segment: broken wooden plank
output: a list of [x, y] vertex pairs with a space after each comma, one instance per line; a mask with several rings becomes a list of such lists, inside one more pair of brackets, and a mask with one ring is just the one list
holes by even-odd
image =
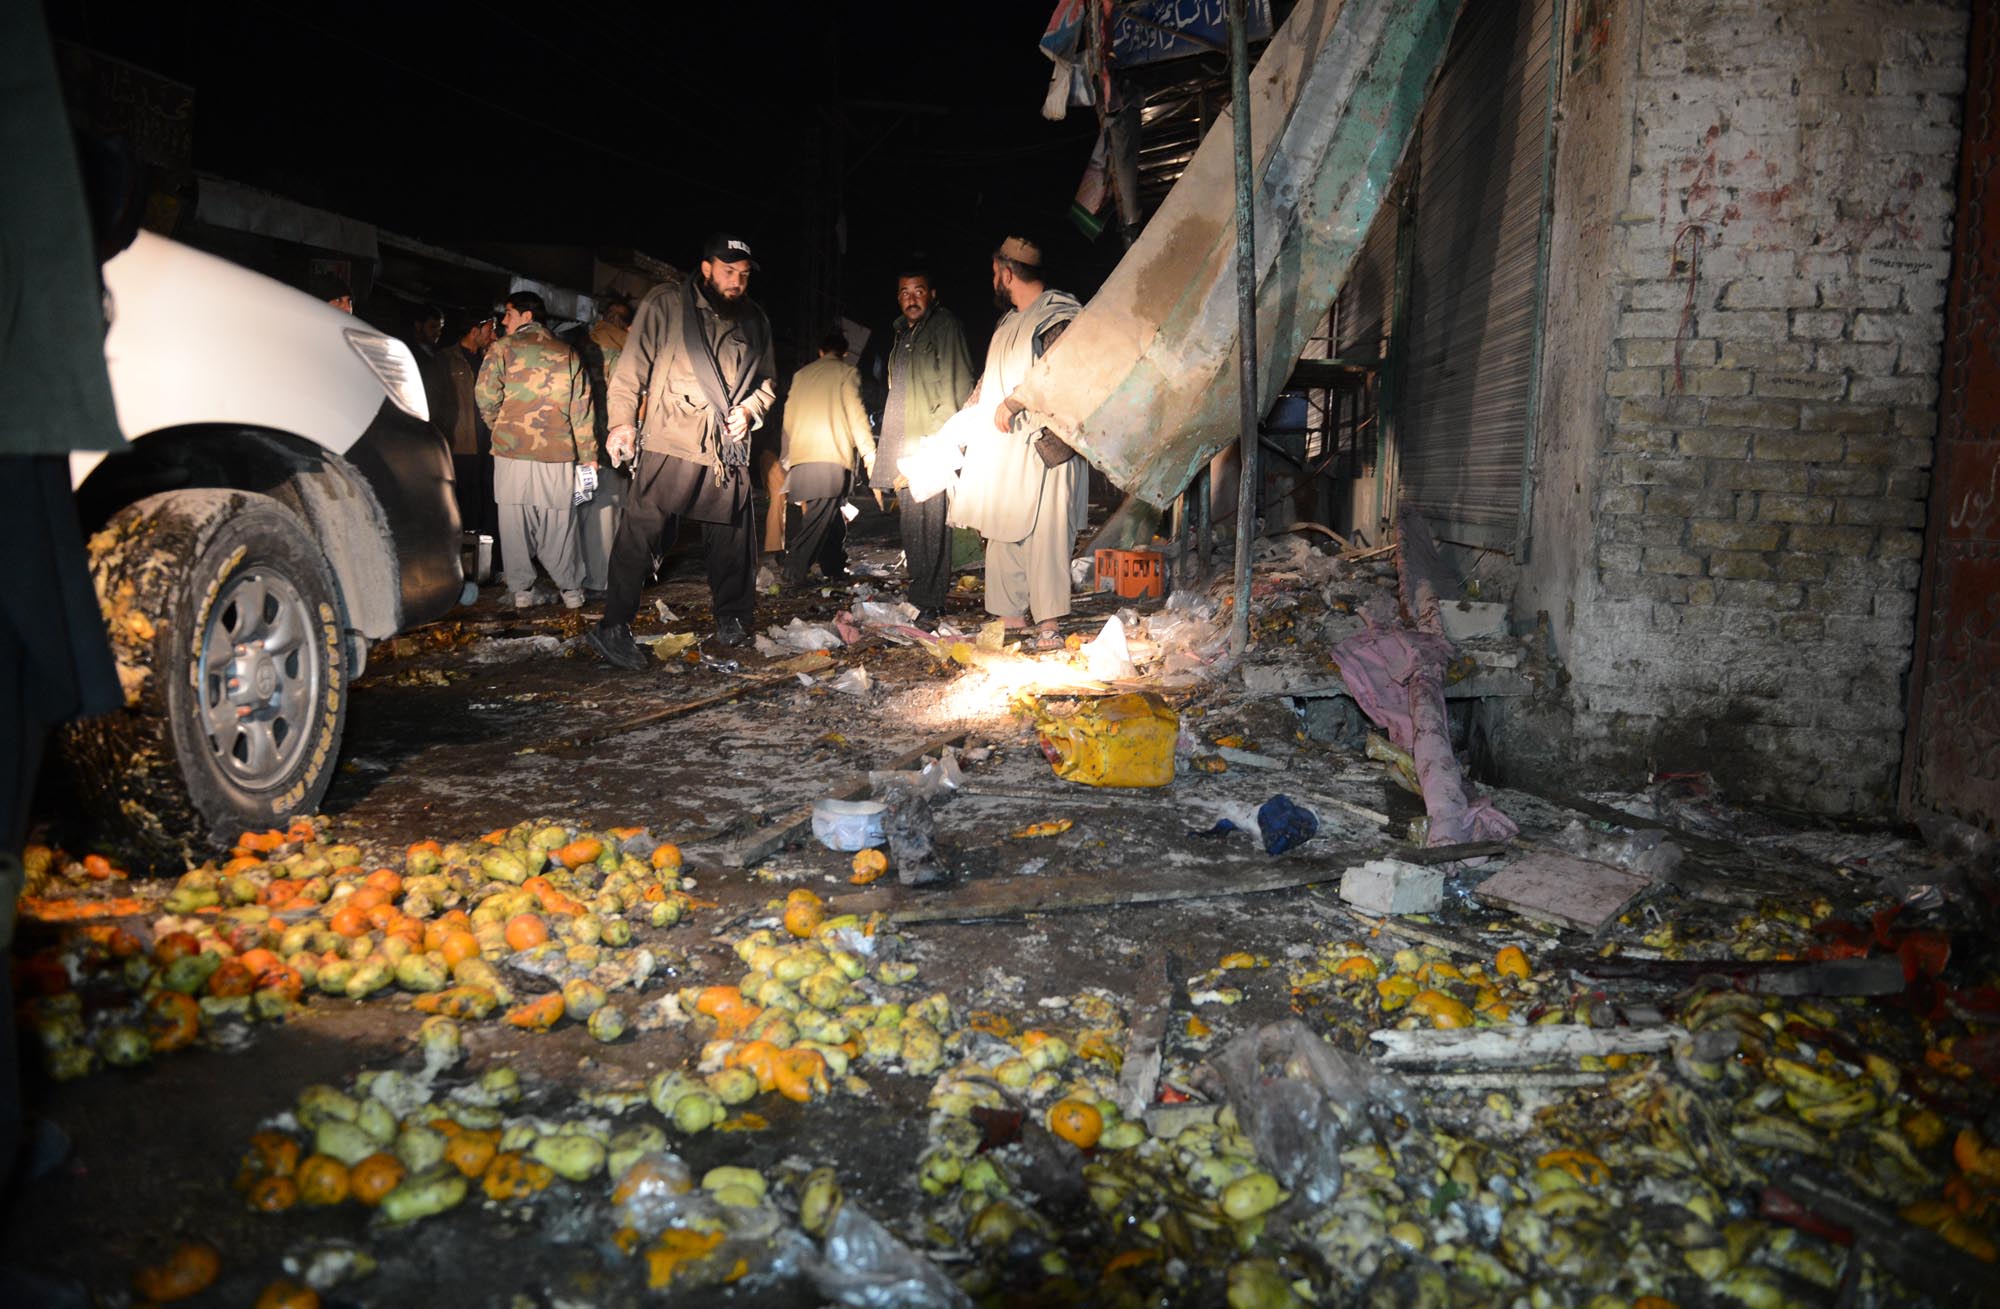
[[1854, 1196], [1851, 1183], [1826, 1181], [1800, 1170], [1772, 1179], [1787, 1197], [1816, 1216], [1851, 1230], [1856, 1244], [1912, 1289], [1941, 1304], [1971, 1308], [2000, 1305], [2000, 1278], [1996, 1278], [1990, 1265], [1979, 1262], [1930, 1231], [1916, 1226]]
[[[1031, 914], [1239, 896], [1295, 889], [1339, 880], [1349, 865], [1383, 852], [1351, 847], [1311, 853], [1311, 860], [1220, 862], [1212, 866], [1215, 880], [1162, 886], [1152, 871], [982, 882], [952, 890], [924, 892], [897, 887], [833, 898], [829, 905], [830, 914], [885, 912], [893, 923], [973, 921], [1018, 917]], [[1505, 851], [1503, 844], [1485, 842], [1424, 848], [1391, 847], [1390, 855], [1411, 862], [1447, 862]]]
[[1162, 961], [1148, 968], [1135, 995], [1116, 1097], [1120, 1111], [1129, 1119], [1137, 1118], [1152, 1104], [1161, 1071], [1165, 1033], [1172, 1008], [1173, 986], [1166, 964]]
[[1018, 801], [1056, 809], [1075, 807], [1125, 810], [1137, 806], [1152, 808], [1181, 808], [1176, 802], [1160, 798], [1157, 788], [1146, 791], [1124, 788], [1086, 788], [1071, 786], [1059, 791], [1028, 788], [1012, 788], [975, 783], [959, 789], [958, 796], [965, 799]]
[[[1343, 919], [1366, 928], [1420, 944], [1432, 945], [1456, 956], [1477, 959], [1486, 959], [1496, 952], [1499, 946], [1468, 941], [1430, 926], [1414, 924], [1405, 919], [1381, 918], [1357, 912], [1343, 901], [1339, 906], [1323, 904], [1317, 907], [1322, 917]], [[1509, 938], [1502, 937], [1500, 943], [1505, 944]]]
[[1551, 851], [1536, 851], [1518, 859], [1474, 889], [1473, 895], [1484, 903], [1529, 917], [1592, 933], [1617, 916], [1652, 885], [1649, 876]]
[[1377, 1063], [1391, 1067], [1443, 1065], [1462, 1070], [1468, 1065], [1489, 1069], [1522, 1068], [1588, 1056], [1658, 1052], [1670, 1048], [1688, 1034], [1678, 1026], [1594, 1028], [1565, 1024], [1542, 1026], [1453, 1029], [1386, 1029], [1370, 1032], [1370, 1039], [1388, 1048], [1386, 1053], [1377, 1057]]
[[1901, 960], [1895, 955], [1825, 961], [1752, 961], [1737, 959], [1675, 960], [1563, 955], [1550, 957], [1544, 962], [1595, 981], [1630, 979], [1683, 987], [1705, 977], [1721, 978], [1748, 992], [1767, 995], [1845, 997], [1899, 995], [1908, 987]]
[[1423, 865], [1431, 865], [1515, 853], [1510, 845], [1504, 842], [1486, 841], [1423, 847], [1406, 846], [1394, 848], [1378, 856]]
[[1424, 1089], [1443, 1091], [1501, 1088], [1515, 1091], [1567, 1089], [1602, 1084], [1609, 1081], [1614, 1074], [1608, 1072], [1535, 1072], [1495, 1068], [1446, 1072], [1403, 1072], [1399, 1074], [1406, 1082]]
[[[721, 852], [721, 861], [728, 866], [745, 867], [781, 848], [811, 825], [813, 805], [809, 803], [789, 812], [777, 822], [762, 828]], [[927, 756], [940, 754], [944, 749], [965, 744], [969, 733], [962, 731], [928, 741], [892, 761], [883, 771], [899, 771], [913, 768]], [[865, 798], [872, 787], [866, 773], [851, 776], [843, 783], [825, 793], [828, 798], [847, 800]]]

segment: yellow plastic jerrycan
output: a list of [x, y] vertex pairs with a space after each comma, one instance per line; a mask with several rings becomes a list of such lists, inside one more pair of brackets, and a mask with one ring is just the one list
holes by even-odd
[[1179, 730], [1179, 715], [1154, 693], [1137, 692], [1086, 701], [1075, 713], [1059, 717], [1042, 713], [1037, 722], [1039, 744], [1057, 777], [1091, 786], [1154, 787], [1169, 785], [1175, 777], [1175, 746]]

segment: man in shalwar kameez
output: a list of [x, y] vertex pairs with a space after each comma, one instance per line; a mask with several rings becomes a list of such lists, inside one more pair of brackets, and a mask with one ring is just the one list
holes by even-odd
[[1047, 435], [1014, 395], [1032, 364], [1043, 356], [1082, 306], [1073, 295], [1047, 287], [1039, 246], [1020, 237], [1008, 237], [992, 258], [995, 303], [1006, 311], [993, 332], [983, 373], [969, 405], [992, 414], [992, 426], [968, 444], [949, 518], [951, 525], [977, 529], [985, 539], [985, 593], [987, 610], [1011, 627], [1026, 627], [1030, 615], [1038, 625], [1037, 648], [1054, 648], [1060, 644], [1055, 622], [1071, 610], [1070, 553], [1087, 516], [1088, 464]]

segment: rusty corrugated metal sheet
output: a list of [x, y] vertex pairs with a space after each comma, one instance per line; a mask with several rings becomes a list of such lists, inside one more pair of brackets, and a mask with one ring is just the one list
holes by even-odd
[[1519, 532], [1525, 433], [1529, 419], [1531, 376], [1537, 360], [1536, 320], [1553, 11], [1551, 0], [1486, 0], [1465, 14], [1423, 116], [1420, 137], [1410, 314], [1396, 437], [1399, 498], [1424, 514], [1442, 539], [1512, 548]]
[[[1389, 187], [1456, 21], [1462, 0], [1301, 0], [1257, 64], [1251, 84], [1252, 153], [1257, 162], [1258, 351], [1263, 360], [1295, 360], [1335, 293]], [[1232, 134], [1218, 123], [1143, 234], [1069, 331], [1018, 392], [1041, 421], [1064, 436], [1119, 486], [1159, 506], [1169, 503], [1215, 452], [1238, 438]], [[1287, 368], [1259, 369], [1265, 411], [1287, 377]]]
[[1983, 0], [1974, 6], [1965, 106], [1959, 206], [1947, 307], [1939, 424], [1920, 603], [1911, 721], [1902, 786], [1903, 810], [1939, 810], [1993, 830], [2000, 825], [2000, 297], [2000, 91], [2000, 5]]

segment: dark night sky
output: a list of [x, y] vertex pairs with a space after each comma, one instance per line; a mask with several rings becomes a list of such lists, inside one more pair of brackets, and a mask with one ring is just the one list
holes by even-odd
[[[633, 247], [688, 267], [705, 231], [733, 225], [755, 242], [764, 270], [752, 292], [779, 316], [796, 303], [805, 225], [844, 209], [849, 243], [839, 273], [846, 312], [877, 328], [893, 314], [893, 273], [911, 250], [927, 253], [946, 296], [980, 333], [989, 322], [986, 257], [1005, 230], [1032, 229], [1048, 240], [1056, 282], [1087, 294], [1116, 260], [1115, 238], [1086, 244], [1064, 216], [1095, 136], [1090, 110], [1050, 124], [1038, 112], [1052, 66], [1035, 46], [1053, 5], [1047, 0], [812, 5], [733, 0], [703, 6], [630, 0], [530, 4], [509, 0], [317, 0], [46, 0], [53, 32], [194, 86], [195, 166], [440, 244], [488, 240]], [[836, 137], [845, 167], [831, 162]]]

